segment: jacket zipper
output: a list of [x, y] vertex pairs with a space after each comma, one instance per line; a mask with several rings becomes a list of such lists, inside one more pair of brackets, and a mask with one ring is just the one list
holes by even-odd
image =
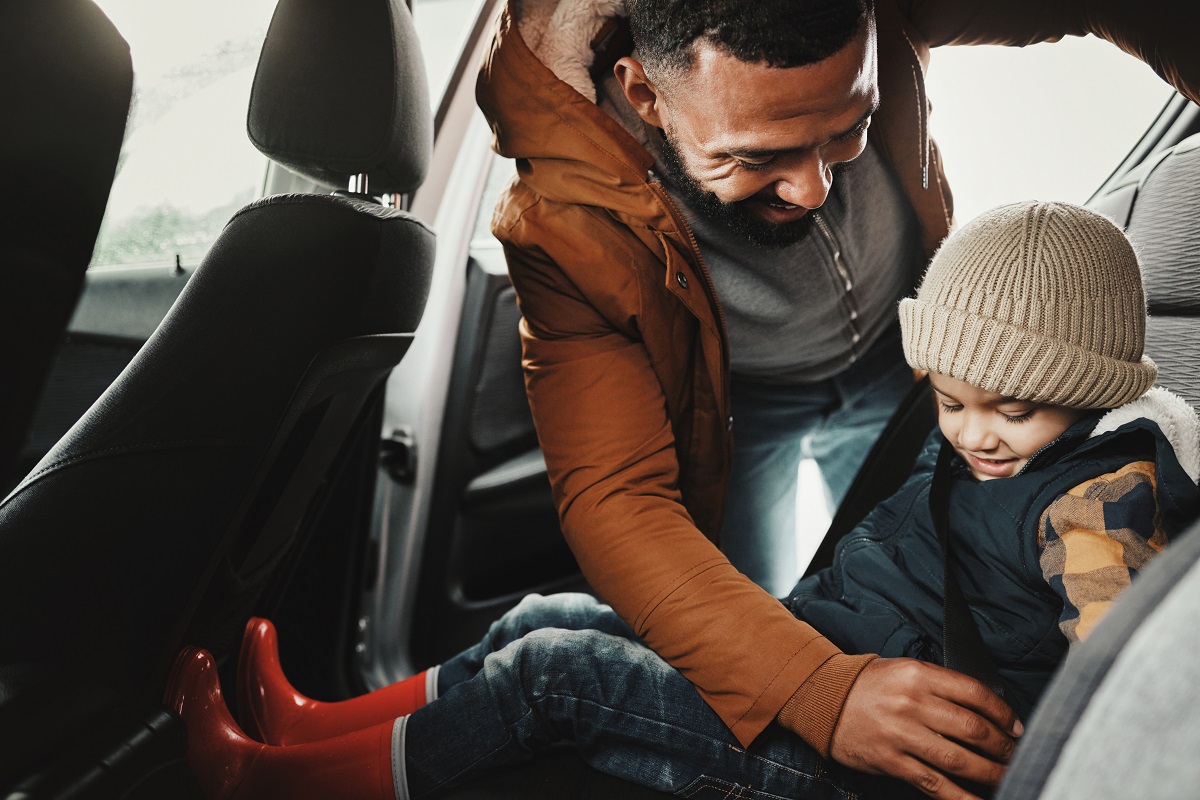
[[[1066, 437], [1067, 432], [1065, 431], [1050, 442], [1045, 444], [1032, 454], [1015, 476], [1023, 475], [1029, 467], [1034, 464], [1041, 454], [1064, 440]], [[1080, 434], [1076, 434], [1070, 438], [1075, 438]]]
[[858, 324], [859, 311], [853, 293], [853, 280], [842, 258], [842, 250], [831, 228], [818, 211], [812, 212], [815, 226], [820, 233], [830, 253], [835, 277], [843, 288], [842, 304], [848, 319], [848, 326], [851, 332], [850, 363], [855, 362], [860, 357], [859, 346], [862, 337]]

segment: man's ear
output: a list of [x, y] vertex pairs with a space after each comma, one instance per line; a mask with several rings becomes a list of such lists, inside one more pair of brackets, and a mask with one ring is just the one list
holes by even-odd
[[661, 91], [650, 82], [641, 63], [633, 57], [627, 56], [619, 59], [614, 66], [614, 74], [621, 86], [624, 94], [630, 105], [647, 124], [656, 128], [663, 128], [663, 99]]

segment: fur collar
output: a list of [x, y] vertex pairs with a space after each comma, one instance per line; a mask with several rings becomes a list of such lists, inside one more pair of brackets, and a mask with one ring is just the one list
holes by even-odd
[[596, 91], [589, 73], [594, 57], [592, 43], [606, 19], [625, 15], [626, 0], [520, 0], [514, 4], [519, 31], [526, 44], [555, 75], [591, 101], [596, 103]]
[[1154, 387], [1141, 397], [1124, 405], [1109, 411], [1099, 420], [1089, 437], [1094, 437], [1114, 431], [1121, 426], [1140, 418], [1146, 418], [1156, 423], [1173, 448], [1180, 464], [1194, 483], [1200, 478], [1200, 418], [1197, 413], [1184, 399], [1162, 387]]

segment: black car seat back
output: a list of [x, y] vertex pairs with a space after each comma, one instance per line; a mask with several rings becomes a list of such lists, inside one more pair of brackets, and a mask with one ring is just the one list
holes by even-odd
[[432, 123], [423, 64], [408, 9], [401, 0], [362, 0], [352, 3], [281, 0], [273, 18], [254, 83], [248, 125], [251, 137], [268, 155], [327, 187], [359, 193], [275, 195], [251, 204], [233, 216], [156, 332], [109, 389], [0, 506], [0, 602], [8, 611], [0, 661], [87, 658], [114, 683], [156, 696], [174, 653], [184, 640], [227, 653], [255, 600], [280, 577], [280, 563], [304, 543], [347, 460], [363, 456], [352, 443], [379, 439], [379, 411], [384, 379], [406, 350], [423, 312], [433, 266], [434, 236], [423, 223], [362, 193], [404, 194], [422, 183], [431, 149]]
[[0, 104], [6, 119], [0, 127], [0, 171], [15, 191], [0, 218], [0, 237], [5, 253], [0, 271], [0, 342], [4, 343], [0, 365], [0, 491], [20, 479], [13, 471], [51, 362], [78, 299], [109, 196], [126, 127], [132, 93], [133, 75], [128, 44], [91, 0], [9, 0], [0, 12]]

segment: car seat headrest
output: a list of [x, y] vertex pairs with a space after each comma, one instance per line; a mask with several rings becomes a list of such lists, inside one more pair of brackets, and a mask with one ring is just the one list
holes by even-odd
[[423, 59], [409, 10], [402, 0], [280, 0], [272, 18], [252, 87], [247, 125], [250, 140], [262, 153], [283, 166], [329, 188], [346, 189], [352, 176], [367, 175], [371, 194], [405, 193], [418, 187], [426, 175], [432, 147], [432, 117]]
[[1159, 160], [1142, 179], [1130, 214], [1127, 230], [1138, 251], [1143, 267], [1147, 298], [1151, 314], [1180, 314], [1192, 316], [1200, 314], [1200, 227], [1200, 193], [1196, 190], [1200, 177], [1200, 133], [1178, 143]]

